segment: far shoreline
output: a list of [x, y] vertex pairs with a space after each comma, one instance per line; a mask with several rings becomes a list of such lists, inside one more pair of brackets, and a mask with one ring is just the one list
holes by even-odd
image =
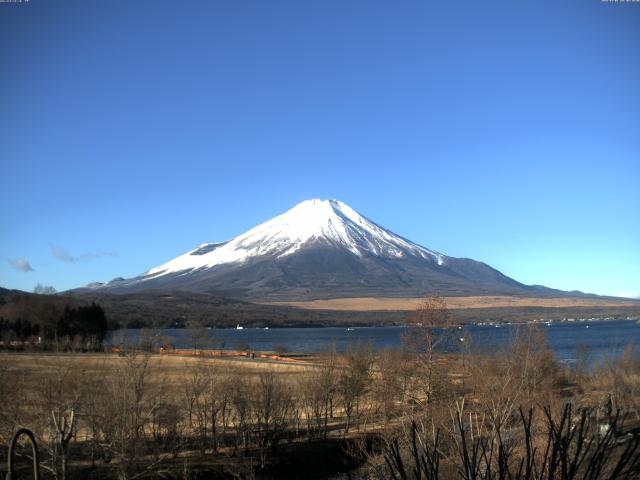
[[[305, 329], [322, 329], [326, 328], [347, 329], [386, 328], [408, 328], [412, 324], [407, 323], [378, 323], [374, 324], [360, 323], [349, 324], [345, 323], [331, 323], [311, 324], [307, 323], [292, 325], [257, 326], [243, 325], [241, 329], [231, 326], [197, 326], [193, 327], [185, 326], [156, 327], [150, 326], [124, 327], [109, 329], [108, 333], [126, 330], [191, 330], [268, 330]], [[502, 320], [498, 321], [484, 320], [462, 323], [451, 323], [444, 329], [453, 329], [474, 326], [479, 327], [488, 326], [510, 326], [527, 325], [542, 326], [552, 324], [577, 323], [614, 322], [620, 321], [640, 323], [640, 314], [633, 316], [601, 316], [601, 317], [549, 319], [544, 318], [529, 320], [514, 321]]]

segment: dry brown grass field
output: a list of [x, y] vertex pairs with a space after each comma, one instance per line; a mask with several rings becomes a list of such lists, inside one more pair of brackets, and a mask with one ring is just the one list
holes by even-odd
[[[448, 309], [493, 308], [524, 307], [618, 307], [627, 306], [636, 307], [640, 305], [638, 301], [622, 299], [568, 298], [548, 298], [505, 296], [471, 296], [467, 297], [445, 297]], [[308, 309], [346, 311], [414, 311], [425, 298], [388, 298], [358, 297], [356, 298], [345, 298], [289, 302], [271, 302], [267, 304], [290, 306]]]
[[[155, 353], [148, 354], [147, 375], [145, 379], [151, 387], [160, 388], [167, 393], [179, 395], [182, 389], [185, 378], [196, 368], [207, 368], [242, 375], [250, 376], [266, 372], [274, 372], [285, 377], [300, 375], [312, 364], [312, 357], [307, 361], [299, 361], [295, 362], [257, 359], [242, 357], [219, 357], [209, 358], [196, 355], [190, 356], [178, 356]], [[80, 372], [90, 377], [100, 376], [121, 366], [124, 360], [122, 356], [115, 353], [19, 353], [0, 352], [0, 364], [4, 369], [5, 375], [18, 372], [34, 386], [45, 377], [54, 377], [62, 367], [71, 371]]]
[[[403, 349], [375, 351], [365, 348], [340, 354], [334, 353], [280, 360], [238, 356], [210, 357], [203, 350], [186, 355], [130, 350], [117, 353], [0, 353], [0, 443], [4, 445], [18, 426], [33, 428], [42, 450], [44, 478], [70, 479], [91, 478], [111, 479], [292, 478], [329, 478], [348, 473], [351, 478], [393, 478], [397, 471], [436, 453], [442, 469], [433, 479], [460, 479], [460, 434], [470, 427], [483, 448], [497, 444], [502, 435], [524, 441], [520, 413], [532, 409], [536, 444], [544, 444], [548, 423], [563, 416], [575, 423], [581, 413], [590, 417], [583, 435], [595, 435], [601, 421], [620, 411], [625, 420], [599, 452], [609, 452], [611, 469], [618, 459], [617, 438], [627, 439], [640, 425], [640, 355], [631, 346], [620, 359], [611, 359], [591, 367], [580, 361], [572, 369], [556, 361], [541, 329], [525, 328], [504, 350], [482, 355], [466, 349], [455, 355], [435, 352], [449, 338], [431, 329], [445, 319], [438, 299], [417, 312]], [[482, 465], [482, 469], [516, 467], [524, 451], [512, 448], [513, 459], [503, 464]], [[417, 459], [408, 440], [416, 434], [423, 447]], [[627, 460], [640, 476], [640, 456]], [[432, 433], [439, 431], [442, 439], [434, 446]], [[65, 418], [73, 425], [58, 429]], [[537, 457], [533, 461], [544, 466], [546, 460]], [[572, 439], [556, 438], [559, 444]]]

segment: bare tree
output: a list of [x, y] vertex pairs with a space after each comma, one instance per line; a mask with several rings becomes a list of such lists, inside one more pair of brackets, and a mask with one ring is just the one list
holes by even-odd
[[338, 388], [342, 402], [342, 406], [346, 417], [345, 434], [349, 431], [353, 417], [358, 417], [360, 413], [360, 401], [370, 386], [371, 374], [371, 370], [373, 362], [373, 351], [369, 348], [357, 348], [346, 353], [346, 365], [341, 369], [338, 382]]
[[596, 373], [595, 378], [589, 378], [591, 383], [597, 383], [597, 386], [610, 397], [615, 407], [621, 408], [628, 412], [632, 413], [640, 420], [640, 352], [635, 344], [629, 344], [618, 358], [608, 358]]
[[56, 289], [52, 286], [47, 286], [40, 283], [39, 283], [33, 288], [33, 293], [44, 295], [52, 295], [56, 293]]
[[373, 401], [376, 403], [376, 412], [381, 413], [387, 425], [397, 415], [399, 407], [405, 400], [405, 396], [409, 385], [411, 373], [410, 366], [410, 357], [407, 352], [389, 349], [384, 349], [379, 351], [376, 357], [376, 374], [373, 381], [372, 390]]
[[459, 402], [452, 413], [453, 429], [448, 429], [441, 425], [434, 425], [432, 429], [421, 429], [419, 421], [413, 420], [405, 431], [389, 439], [383, 450], [384, 464], [373, 464], [380, 477], [407, 480], [436, 480], [440, 478], [451, 478], [463, 480], [585, 480], [635, 478], [640, 467], [640, 436], [625, 437], [623, 444], [614, 435], [621, 418], [616, 414], [606, 432], [598, 435], [595, 413], [587, 408], [575, 413], [569, 403], [557, 411], [545, 406], [540, 422], [541, 428], [535, 429], [537, 411], [518, 409], [517, 423], [507, 428], [489, 423], [466, 409], [464, 402]]
[[13, 434], [21, 423], [25, 425], [29, 423], [27, 419], [27, 407], [29, 402], [27, 388], [26, 384], [28, 379], [26, 372], [12, 369], [5, 363], [0, 361], [0, 405], [3, 405], [0, 409], [0, 442], [4, 445], [8, 444]]
[[183, 400], [190, 429], [196, 434], [201, 455], [205, 454], [206, 450], [210, 447], [216, 452], [218, 448], [218, 428], [226, 412], [228, 400], [228, 393], [227, 384], [219, 369], [206, 360], [202, 360], [195, 366], [190, 366], [189, 375], [185, 376], [183, 385]]
[[151, 472], [160, 470], [160, 464], [166, 459], [170, 457], [171, 453], [161, 453], [151, 456], [147, 455], [154, 452], [150, 448], [151, 439], [147, 437], [147, 429], [153, 422], [154, 413], [162, 403], [162, 398], [158, 393], [150, 390], [147, 377], [148, 371], [149, 355], [132, 352], [127, 352], [120, 360], [120, 366], [105, 379], [101, 410], [103, 414], [99, 426], [100, 434], [104, 440], [104, 446], [109, 457], [117, 459], [116, 465], [119, 477], [124, 480], [129, 480], [139, 478]]
[[553, 351], [549, 346], [546, 333], [533, 324], [525, 326], [520, 326], [516, 329], [508, 346], [501, 357], [501, 362], [508, 371], [514, 382], [510, 396], [516, 402], [528, 407], [535, 403], [548, 403], [552, 396], [552, 391], [559, 380], [560, 370]]
[[289, 387], [272, 371], [260, 373], [257, 384], [254, 388], [254, 405], [252, 410], [254, 415], [259, 442], [261, 465], [264, 469], [266, 459], [266, 448], [270, 445], [272, 450], [276, 451], [279, 440], [286, 430], [292, 407], [292, 400]]
[[437, 364], [435, 354], [438, 348], [443, 348], [451, 337], [448, 327], [450, 327], [450, 320], [445, 299], [440, 296], [430, 296], [425, 298], [411, 316], [409, 320], [409, 325], [403, 336], [404, 345], [414, 356], [416, 364], [414, 370], [417, 374], [417, 381], [422, 394], [422, 399], [414, 398], [419, 401], [423, 399], [427, 404], [432, 402], [441, 378], [437, 369]]
[[35, 394], [31, 399], [33, 411], [37, 414], [31, 421], [39, 441], [47, 454], [42, 465], [45, 470], [51, 473], [56, 480], [63, 480], [67, 478], [70, 444], [75, 437], [77, 426], [76, 412], [80, 407], [85, 394], [84, 389], [85, 373], [75, 358], [61, 355], [49, 357], [46, 367], [46, 374], [38, 381]]
[[337, 381], [337, 368], [335, 351], [333, 350], [322, 356], [317, 366], [315, 366], [307, 370], [301, 375], [300, 384], [300, 389], [303, 400], [303, 408], [305, 412], [305, 417], [307, 421], [307, 432], [310, 437], [321, 436], [326, 438], [328, 430], [328, 423], [329, 419], [332, 415], [332, 405], [338, 388]]
[[210, 400], [208, 394], [208, 378], [206, 366], [201, 363], [194, 365], [189, 364], [189, 374], [184, 377], [184, 384], [183, 389], [189, 428], [192, 433], [196, 436], [201, 456], [204, 456], [207, 446], [207, 441], [209, 422], [209, 406]]
[[231, 421], [235, 428], [234, 454], [242, 445], [246, 453], [248, 453], [251, 428], [252, 405], [251, 398], [252, 389], [250, 384], [245, 376], [238, 376], [230, 386], [230, 391]]

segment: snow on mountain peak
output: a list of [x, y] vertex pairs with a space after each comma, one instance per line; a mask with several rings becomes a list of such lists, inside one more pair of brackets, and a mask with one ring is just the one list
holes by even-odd
[[266, 222], [227, 242], [205, 244], [143, 274], [145, 280], [170, 273], [203, 269], [227, 263], [244, 262], [252, 258], [270, 255], [279, 258], [289, 255], [312, 243], [322, 243], [348, 250], [355, 255], [360, 256], [367, 254], [393, 258], [416, 256], [433, 259], [439, 266], [444, 263], [444, 256], [400, 237], [374, 223], [344, 203], [337, 200], [312, 199], [301, 202], [286, 212]]

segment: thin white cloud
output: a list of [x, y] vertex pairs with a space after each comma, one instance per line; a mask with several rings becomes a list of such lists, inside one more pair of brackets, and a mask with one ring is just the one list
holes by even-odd
[[77, 261], [77, 257], [72, 256], [67, 249], [59, 246], [53, 246], [52, 244], [51, 248], [53, 256], [58, 259], [64, 262], [73, 263]]
[[118, 255], [114, 252], [108, 251], [93, 252], [89, 252], [82, 254], [78, 256], [72, 255], [69, 250], [61, 246], [51, 245], [51, 250], [54, 257], [61, 261], [69, 263], [74, 263], [82, 261], [90, 261], [98, 258], [107, 257], [113, 257]]
[[28, 259], [24, 257], [17, 259], [7, 259], [8, 263], [15, 269], [26, 273], [27, 272], [35, 271], [31, 265]]

